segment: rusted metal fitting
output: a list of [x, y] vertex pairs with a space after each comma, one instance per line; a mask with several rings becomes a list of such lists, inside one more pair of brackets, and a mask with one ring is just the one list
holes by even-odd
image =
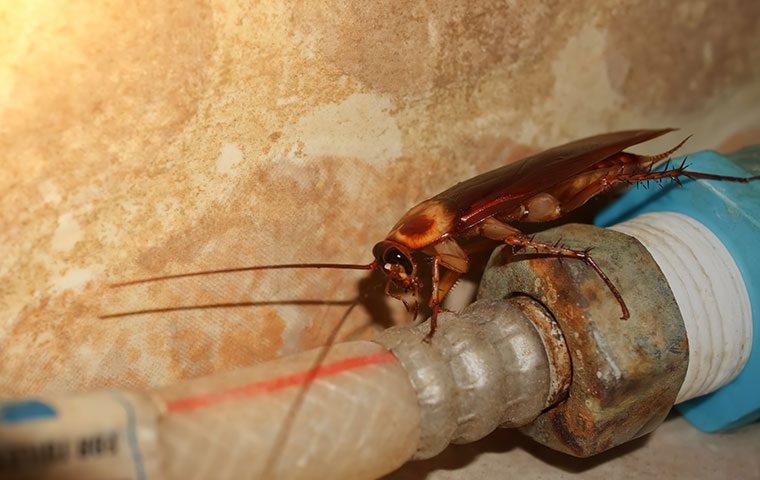
[[591, 456], [650, 432], [663, 421], [675, 401], [688, 366], [688, 345], [684, 323], [668, 283], [652, 257], [637, 240], [621, 233], [585, 225], [564, 225], [536, 236], [543, 241], [554, 242], [562, 238], [563, 245], [579, 249], [593, 247], [592, 256], [619, 289], [631, 313], [630, 319], [622, 320], [619, 304], [593, 270], [581, 261], [524, 255], [513, 256], [510, 249], [500, 248], [493, 253], [480, 285], [479, 298], [496, 299], [517, 295], [529, 297], [545, 306], [561, 327], [572, 362], [572, 381], [565, 401], [547, 410], [521, 430], [537, 441], [554, 449], [581, 457]]
[[421, 416], [421, 433], [416, 459], [429, 458], [439, 453], [450, 443], [467, 443], [480, 439], [500, 426], [515, 427], [527, 424], [566, 393], [570, 380], [570, 357], [558, 326], [552, 317], [538, 302], [526, 297], [507, 299], [498, 298], [477, 301], [459, 313], [444, 313], [439, 316], [437, 329], [429, 344], [422, 341], [429, 331], [429, 323], [391, 328], [384, 332], [375, 340], [394, 352], [406, 370], [417, 393]]

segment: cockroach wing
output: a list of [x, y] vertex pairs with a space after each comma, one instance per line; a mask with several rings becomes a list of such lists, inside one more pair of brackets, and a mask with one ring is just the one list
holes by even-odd
[[577, 175], [627, 148], [660, 136], [675, 129], [660, 129], [656, 130], [637, 130], [608, 133], [582, 139], [550, 149], [516, 162], [480, 175], [458, 184], [434, 197], [458, 214], [457, 231], [462, 231], [491, 216], [511, 211], [528, 198]]

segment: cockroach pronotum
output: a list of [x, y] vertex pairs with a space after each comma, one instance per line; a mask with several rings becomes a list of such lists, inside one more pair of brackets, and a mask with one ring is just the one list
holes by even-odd
[[[367, 264], [308, 263], [264, 265], [194, 272], [141, 279], [114, 284], [120, 286], [184, 277], [222, 273], [271, 269], [314, 268], [380, 270], [386, 277], [386, 294], [403, 301], [409, 311], [416, 312], [423, 285], [417, 270], [420, 257], [432, 259], [430, 307], [432, 312], [428, 340], [434, 333], [442, 302], [459, 277], [469, 270], [468, 251], [476, 245], [475, 240], [483, 238], [546, 255], [575, 258], [584, 262], [593, 269], [619, 303], [623, 319], [629, 318], [629, 310], [618, 289], [597, 264], [587, 250], [574, 250], [558, 244], [541, 243], [524, 233], [513, 224], [546, 222], [558, 219], [586, 203], [590, 199], [619, 184], [653, 180], [686, 178], [743, 182], [757, 180], [760, 176], [742, 178], [687, 171], [685, 163], [676, 168], [654, 171], [654, 164], [667, 158], [684, 144], [688, 137], [672, 149], [657, 155], [645, 156], [628, 153], [622, 150], [673, 131], [668, 129], [622, 131], [604, 134], [578, 140], [550, 149], [459, 183], [410, 209], [372, 250], [374, 260]], [[145, 310], [108, 316], [118, 316], [151, 311]]]

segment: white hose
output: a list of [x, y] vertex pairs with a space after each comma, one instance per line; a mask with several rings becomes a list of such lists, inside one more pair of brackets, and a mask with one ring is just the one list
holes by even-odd
[[732, 381], [745, 365], [752, 347], [752, 322], [749, 295], [739, 270], [730, 253], [715, 234], [693, 218], [673, 212], [658, 212], [645, 214], [610, 228], [638, 239], [647, 249], [658, 264], [670, 285], [685, 323], [689, 345], [689, 363], [685, 379], [678, 394], [676, 404], [709, 393]]
[[302, 479], [374, 479], [390, 472], [413, 457], [420, 439], [419, 410], [416, 394], [405, 371], [391, 352], [373, 342], [350, 342], [334, 345], [318, 369], [314, 367], [320, 348], [259, 365], [197, 379], [146, 392], [102, 392], [22, 400], [0, 404], [0, 479], [102, 479], [106, 478], [180, 480], [263, 478]]
[[[239, 479], [243, 478], [314, 479], [368, 479], [377, 478], [397, 468], [411, 458], [419, 441], [419, 411], [416, 394], [405, 371], [393, 355], [379, 345], [371, 342], [350, 342], [333, 345], [299, 407], [293, 408], [302, 389], [305, 372], [310, 372], [320, 348], [256, 366], [169, 387], [156, 392], [165, 409], [159, 429], [165, 479]], [[278, 445], [278, 439], [283, 432], [287, 441]], [[290, 432], [281, 430], [291, 421]]]

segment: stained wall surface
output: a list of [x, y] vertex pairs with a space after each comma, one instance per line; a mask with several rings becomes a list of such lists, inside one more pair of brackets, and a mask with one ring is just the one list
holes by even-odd
[[[407, 208], [457, 181], [569, 139], [616, 129], [679, 126], [683, 131], [641, 148], [654, 153], [693, 133], [686, 151], [707, 148], [729, 149], [760, 139], [760, 2], [751, 0], [607, 1], [285, 1], [29, 1], [0, 0], [0, 395], [77, 390], [106, 386], [144, 388], [261, 361], [322, 343], [357, 290], [371, 293], [370, 308], [354, 309], [342, 336], [370, 337], [373, 316], [403, 317], [396, 306], [386, 306], [360, 272], [235, 273], [117, 289], [106, 288], [108, 282], [161, 274], [285, 261], [368, 262], [371, 248]], [[106, 314], [142, 308], [293, 299], [337, 301], [335, 305], [254, 305], [103, 318]]]

